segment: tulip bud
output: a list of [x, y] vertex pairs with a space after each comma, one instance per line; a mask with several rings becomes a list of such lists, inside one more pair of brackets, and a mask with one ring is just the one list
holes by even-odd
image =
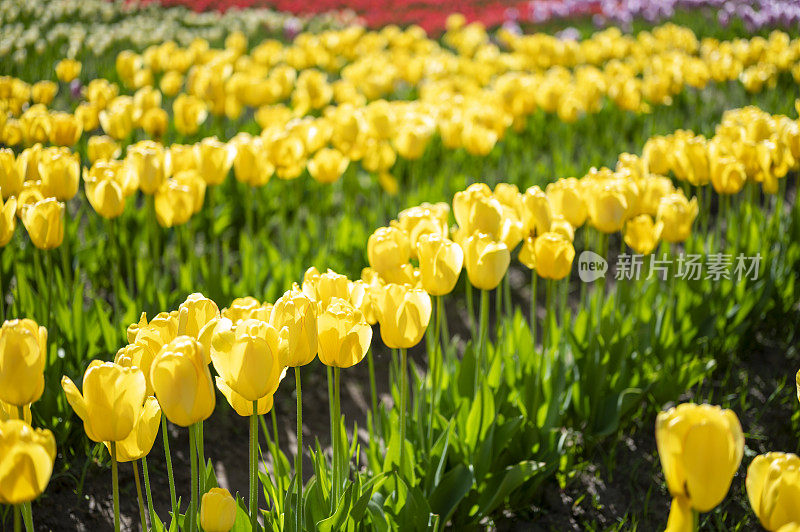
[[436, 233], [426, 233], [419, 238], [416, 244], [417, 253], [419, 260], [419, 268], [422, 285], [429, 294], [438, 296], [448, 294], [453, 290], [462, 270], [464, 259], [464, 253], [460, 246]]
[[[116, 461], [121, 462], [128, 462], [138, 460], [147, 456], [152, 448], [161, 423], [161, 409], [158, 402], [153, 396], [146, 398], [143, 408], [130, 433], [125, 439], [116, 442]], [[105, 446], [111, 451], [110, 442], [104, 441]]]
[[411, 288], [406, 285], [390, 284], [371, 290], [371, 295], [380, 325], [381, 336], [386, 346], [392, 348], [411, 348], [419, 343], [429, 323], [432, 309], [430, 297], [424, 290]]
[[293, 367], [306, 365], [313, 360], [317, 352], [317, 318], [315, 301], [299, 290], [294, 289], [284, 293], [275, 303], [270, 318], [270, 324], [278, 331], [280, 342], [281, 365]]
[[800, 523], [800, 458], [794, 454], [788, 453], [771, 452], [756, 457], [748, 468], [746, 480], [746, 488], [751, 507], [758, 517], [763, 527], [770, 531], [782, 530], [784, 526], [790, 523]]
[[698, 214], [698, 205], [695, 197], [690, 201], [686, 199], [682, 192], [677, 192], [664, 197], [660, 202], [657, 213], [657, 220], [663, 223], [662, 238], [668, 242], [680, 242], [684, 241], [689, 237], [693, 223]]
[[351, 367], [361, 361], [368, 351], [372, 337], [372, 330], [361, 311], [356, 308], [347, 301], [339, 298], [332, 298], [327, 306], [321, 312], [318, 317], [318, 355], [320, 360], [325, 365], [343, 368]]
[[489, 235], [482, 233], [473, 233], [462, 243], [468, 277], [472, 285], [483, 290], [491, 290], [497, 287], [506, 273], [510, 263], [510, 252], [504, 243], [493, 240]]
[[44, 387], [44, 369], [47, 356], [47, 330], [29, 319], [5, 321], [0, 329], [0, 401], [16, 406], [22, 406], [35, 402], [41, 397]]
[[14, 505], [34, 501], [45, 489], [50, 479], [56, 455], [56, 441], [50, 430], [34, 429], [25, 421], [15, 420], [0, 421], [0, 504]]
[[232, 529], [235, 522], [237, 510], [236, 502], [231, 495], [226, 489], [216, 487], [211, 489], [202, 496], [200, 508], [200, 524], [204, 532], [228, 532]]
[[743, 457], [744, 439], [739, 420], [731, 410], [724, 410], [716, 406], [685, 403], [659, 414], [656, 423], [656, 443], [669, 490], [674, 498], [683, 497], [689, 500], [692, 508], [700, 512], [708, 512], [720, 503], [728, 492], [733, 477]]
[[140, 417], [146, 394], [146, 383], [144, 375], [138, 368], [127, 368], [111, 362], [102, 363], [96, 360], [91, 362], [83, 377], [83, 396], [70, 378], [63, 376], [61, 381], [62, 387], [73, 410], [83, 420], [85, 432], [90, 439], [97, 442], [125, 440]]
[[157, 398], [164, 414], [169, 420], [177, 425], [185, 427], [206, 419], [212, 414], [215, 406], [215, 393], [209, 369], [203, 353], [203, 347], [194, 339], [187, 336], [179, 336], [169, 343], [163, 346], [153, 361], [150, 370], [150, 379]]
[[568, 276], [571, 271], [572, 264], [575, 253], [572, 243], [560, 234], [551, 232], [547, 232], [536, 238], [534, 243], [535, 267], [538, 275], [546, 279], [560, 280]]
[[207, 323], [216, 318], [220, 318], [220, 312], [215, 302], [205, 297], [200, 293], [194, 293], [189, 295], [185, 301], [179, 307], [179, 316], [178, 335], [186, 335], [198, 339], [201, 330]]
[[64, 204], [52, 198], [47, 198], [25, 206], [22, 212], [22, 221], [33, 243], [37, 248], [46, 250], [56, 248], [62, 244], [64, 233]]
[[646, 214], [642, 214], [631, 219], [626, 223], [624, 239], [625, 243], [630, 247], [638, 254], [647, 255], [653, 252], [660, 239], [663, 228], [663, 222], [654, 223], [652, 218]]

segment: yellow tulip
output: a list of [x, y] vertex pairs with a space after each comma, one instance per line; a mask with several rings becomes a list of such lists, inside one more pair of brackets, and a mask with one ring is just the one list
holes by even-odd
[[198, 131], [199, 125], [203, 123], [207, 117], [208, 111], [206, 104], [199, 97], [191, 95], [181, 94], [176, 97], [173, 103], [173, 118], [175, 127], [178, 132], [184, 135], [193, 135]]
[[23, 134], [23, 139], [26, 144], [43, 143], [47, 142], [49, 139], [51, 124], [51, 119], [48, 110], [41, 104], [33, 105], [21, 115], [19, 119], [19, 123]]
[[321, 362], [326, 365], [342, 368], [350, 367], [361, 361], [369, 348], [372, 337], [372, 330], [361, 311], [345, 300], [334, 296], [318, 316], [318, 355]]
[[41, 104], [48, 105], [51, 103], [58, 91], [58, 85], [51, 81], [45, 80], [34, 83], [31, 87], [31, 98], [34, 104]]
[[22, 143], [24, 134], [23, 133], [22, 126], [19, 120], [9, 118], [0, 130], [0, 139], [8, 146], [17, 146]]
[[397, 225], [408, 235], [411, 246], [412, 258], [416, 252], [416, 244], [423, 234], [436, 234], [446, 238], [449, 234], [448, 222], [449, 224], [450, 206], [446, 203], [442, 202], [435, 204], [425, 203], [402, 211], [398, 214]]
[[410, 260], [411, 253], [409, 240], [407, 234], [398, 227], [391, 226], [378, 228], [369, 238], [367, 245], [368, 259], [371, 267], [380, 274], [397, 269]]
[[185, 427], [206, 419], [213, 413], [216, 401], [213, 383], [209, 369], [203, 353], [203, 347], [193, 338], [186, 336], [180, 336], [163, 346], [153, 361], [150, 370], [150, 378], [156, 396], [164, 414], [174, 424]]
[[159, 107], [145, 110], [139, 120], [140, 127], [151, 137], [158, 139], [162, 138], [167, 130], [169, 119], [167, 112]]
[[192, 199], [191, 205], [192, 213], [198, 213], [203, 207], [207, 185], [197, 170], [187, 170], [176, 173], [171, 180], [176, 185], [183, 187], [188, 188]]
[[574, 178], [566, 178], [547, 185], [545, 192], [550, 205], [554, 214], [562, 215], [573, 227], [581, 227], [585, 221], [588, 214], [586, 203], [579, 181]]
[[39, 174], [42, 181], [43, 193], [49, 197], [54, 197], [61, 201], [67, 201], [73, 198], [77, 193], [80, 176], [80, 158], [77, 153], [73, 154], [68, 148], [50, 148], [43, 150], [39, 158]]
[[743, 163], [732, 157], [716, 157], [711, 160], [711, 169], [710, 180], [715, 191], [719, 194], [738, 194], [742, 189], [747, 179], [746, 169]]
[[59, 80], [64, 83], [68, 83], [79, 77], [82, 67], [81, 62], [71, 59], [63, 59], [56, 64], [55, 69], [56, 75]]
[[83, 396], [69, 377], [62, 376], [61, 384], [69, 403], [77, 415], [83, 420], [85, 432], [90, 439], [97, 442], [110, 441], [116, 442], [126, 439], [133, 429], [141, 414], [146, 394], [146, 383], [144, 375], [138, 368], [126, 368], [114, 363], [93, 360], [83, 376]]
[[323, 148], [316, 153], [307, 163], [307, 168], [311, 177], [320, 183], [326, 184], [336, 182], [343, 174], [346, 170], [350, 161], [339, 151], [333, 148]]
[[186, 335], [198, 339], [201, 331], [206, 324], [212, 320], [220, 317], [220, 312], [215, 302], [205, 297], [200, 293], [194, 293], [189, 295], [185, 301], [179, 307], [179, 316], [178, 335]]
[[466, 238], [463, 244], [466, 269], [471, 284], [477, 288], [484, 290], [491, 290], [497, 287], [506, 273], [510, 263], [510, 252], [504, 243], [495, 241], [489, 235], [482, 233], [475, 233]]
[[237, 181], [254, 187], [265, 185], [275, 171], [268, 159], [266, 149], [260, 137], [251, 137], [241, 132], [232, 142], [235, 147], [236, 156], [233, 162], [234, 171], [234, 175]]
[[477, 183], [470, 186], [464, 191], [455, 194], [453, 200], [453, 210], [458, 226], [468, 234], [475, 232], [482, 232], [495, 238], [499, 238], [502, 226], [502, 216], [503, 212], [501, 203], [494, 197], [488, 186], [482, 183]]
[[[243, 417], [247, 417], [253, 415], [253, 401], [249, 401], [229, 387], [221, 377], [217, 376], [215, 380], [217, 387], [237, 414]], [[257, 404], [257, 415], [263, 415], [269, 413], [274, 404], [274, 394], [269, 394], [258, 399]], [[281, 380], [285, 374], [285, 368], [281, 377]]]
[[83, 129], [83, 123], [72, 114], [61, 112], [51, 113], [51, 125], [49, 133], [49, 139], [52, 144], [62, 146], [73, 146], [80, 139]]
[[198, 170], [201, 176], [208, 185], [219, 185], [225, 180], [232, 165], [235, 154], [235, 146], [218, 141], [216, 137], [204, 138], [200, 143], [195, 145], [195, 153], [198, 164]]
[[[128, 462], [140, 459], [147, 456], [152, 448], [161, 423], [161, 409], [158, 402], [153, 396], [146, 398], [142, 410], [129, 435], [124, 439], [116, 442], [116, 461], [121, 462]], [[105, 445], [111, 453], [110, 443], [105, 441]]]
[[642, 180], [641, 195], [638, 203], [639, 213], [648, 215], [655, 217], [662, 198], [671, 194], [674, 192], [674, 187], [671, 179], [663, 176], [650, 175], [650, 176]]
[[723, 500], [729, 489], [733, 477], [743, 457], [744, 439], [739, 421], [734, 412], [714, 406], [686, 403], [660, 413], [656, 421], [656, 442], [668, 489], [674, 498], [683, 497], [689, 499], [692, 508], [700, 512], [710, 511]]
[[418, 344], [422, 338], [429, 323], [432, 309], [431, 298], [425, 290], [414, 288], [404, 285], [390, 283], [372, 290], [370, 294], [380, 325], [381, 336], [386, 346], [392, 348], [410, 348]]
[[422, 285], [429, 294], [437, 296], [448, 294], [454, 289], [463, 267], [464, 255], [462, 247], [437, 233], [426, 233], [419, 237], [416, 246]]
[[96, 135], [89, 138], [87, 148], [87, 155], [89, 160], [93, 165], [96, 161], [103, 160], [116, 159], [121, 153], [121, 147], [114, 139], [106, 135]]
[[49, 430], [35, 429], [25, 422], [20, 420], [0, 421], [0, 503], [12, 505], [34, 501], [45, 489], [50, 479], [56, 455], [56, 444], [54, 436]]
[[39, 326], [33, 320], [27, 319], [5, 321], [0, 329], [0, 401], [16, 406], [23, 406], [35, 402], [41, 397], [44, 387], [44, 370], [47, 357], [47, 329]]
[[418, 123], [404, 124], [398, 127], [394, 140], [394, 144], [398, 154], [407, 159], [412, 160], [419, 159], [424, 154], [429, 140], [433, 133], [434, 129], [431, 125], [425, 122]]
[[198, 166], [196, 151], [193, 145], [173, 144], [168, 148], [167, 159], [169, 162], [167, 174], [176, 175], [182, 171], [197, 170]]
[[627, 216], [629, 206], [628, 201], [624, 193], [618, 185], [611, 183], [597, 185], [590, 192], [588, 200], [588, 211], [591, 224], [600, 231], [606, 233], [612, 233], [620, 231], [623, 227]]
[[317, 352], [317, 325], [316, 302], [301, 291], [294, 288], [284, 293], [278, 300], [273, 307], [269, 323], [278, 331], [280, 343], [281, 366], [296, 367], [306, 365], [313, 360]]
[[166, 171], [165, 154], [163, 146], [153, 141], [141, 141], [127, 148], [126, 164], [131, 167], [138, 177], [139, 186], [143, 193], [148, 195], [156, 193], [162, 186], [166, 179]]
[[697, 199], [693, 197], [691, 201], [687, 200], [681, 191], [663, 197], [659, 205], [657, 213], [657, 220], [663, 224], [662, 238], [668, 242], [680, 242], [684, 241], [689, 237], [693, 223], [698, 214], [698, 208]]
[[314, 267], [310, 267], [305, 273], [302, 285], [302, 291], [310, 297], [314, 298], [317, 302], [321, 309], [325, 308], [333, 298], [339, 298], [350, 302], [351, 290], [351, 283], [347, 277], [330, 270], [321, 275]]
[[[0, 400], [0, 421], [6, 421], [10, 419], [20, 419], [18, 407], [4, 402]], [[29, 404], [23, 407], [23, 419], [21, 419], [30, 425], [32, 421], [32, 416]]]
[[756, 457], [748, 468], [746, 480], [746, 488], [750, 504], [765, 529], [771, 531], [778, 530], [790, 523], [800, 523], [800, 458], [794, 454], [788, 453], [771, 452]]
[[105, 108], [117, 95], [119, 91], [119, 87], [105, 79], [99, 78], [89, 82], [85, 90], [85, 95], [87, 100], [95, 105], [99, 109]]
[[25, 206], [22, 212], [22, 221], [33, 243], [37, 248], [46, 250], [56, 248], [62, 244], [64, 233], [64, 214], [65, 208], [64, 203], [59, 202], [53, 198], [47, 198]]
[[534, 244], [535, 264], [536, 271], [539, 276], [548, 279], [559, 280], [565, 278], [570, 273], [575, 253], [572, 243], [560, 234], [552, 232], [548, 232], [536, 237]]
[[124, 212], [125, 204], [125, 196], [121, 185], [114, 179], [107, 179], [98, 180], [84, 180], [85, 192], [90, 204], [97, 213], [104, 218], [111, 219], [118, 217]]
[[164, 182], [155, 194], [155, 202], [157, 222], [163, 227], [172, 227], [181, 225], [187, 222], [194, 212], [195, 202], [195, 195], [192, 189], [187, 186], [181, 184], [175, 179], [169, 179]]
[[126, 139], [131, 133], [133, 129], [132, 102], [128, 99], [120, 100], [124, 97], [120, 96], [111, 102], [109, 106], [99, 112], [98, 118], [103, 130], [109, 135], [115, 139], [120, 140]]
[[624, 240], [626, 244], [630, 247], [638, 254], [647, 255], [653, 252], [659, 241], [663, 228], [663, 222], [654, 223], [652, 217], [646, 214], [642, 214], [627, 221], [625, 229]]
[[200, 524], [204, 532], [229, 532], [232, 528], [235, 522], [237, 511], [237, 507], [236, 502], [228, 491], [222, 488], [214, 487], [202, 496], [200, 507]]
[[159, 83], [159, 87], [164, 95], [172, 97], [178, 94], [183, 84], [184, 78], [181, 73], [173, 70], [170, 70], [163, 75]]
[[17, 199], [12, 197], [4, 201], [0, 198], [0, 247], [3, 247], [7, 245], [13, 237], [16, 226], [16, 221]]
[[690, 501], [685, 497], [675, 497], [672, 501], [665, 532], [694, 532], [694, 517]]
[[553, 214], [547, 195], [536, 185], [527, 189], [523, 196], [523, 201], [524, 209], [523, 213], [528, 232], [540, 235], [549, 231], [552, 224]]
[[97, 129], [100, 124], [99, 116], [100, 110], [95, 104], [87, 103], [81, 103], [76, 108], [74, 112], [75, 117], [81, 124], [83, 132], [89, 132]]
[[234, 325], [241, 320], [253, 318], [260, 319], [256, 315], [261, 308], [261, 303], [253, 297], [247, 296], [247, 297], [235, 299], [228, 308], [223, 309], [221, 312], [221, 316], [230, 319]]
[[11, 196], [16, 196], [21, 192], [25, 178], [25, 175], [19, 171], [17, 164], [16, 159], [12, 150], [7, 148], [0, 148], [0, 192], [2, 192], [2, 198], [6, 199]]
[[227, 319], [222, 319], [211, 340], [210, 356], [216, 370], [229, 387], [247, 401], [255, 401], [275, 392], [278, 386], [283, 368], [280, 353], [280, 342], [278, 331], [268, 323], [253, 319], [243, 320], [235, 326]]

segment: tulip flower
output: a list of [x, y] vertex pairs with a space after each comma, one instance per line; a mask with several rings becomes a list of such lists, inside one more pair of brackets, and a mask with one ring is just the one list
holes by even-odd
[[58, 85], [51, 81], [45, 80], [34, 83], [31, 88], [31, 98], [34, 104], [41, 104], [48, 105], [51, 103], [58, 91]]
[[367, 244], [367, 250], [369, 263], [372, 268], [380, 274], [394, 271], [410, 261], [411, 251], [408, 235], [401, 229], [397, 227], [391, 226], [378, 228], [369, 238]]
[[18, 195], [22, 189], [26, 176], [18, 170], [17, 161], [13, 151], [8, 148], [0, 148], [0, 191], [3, 199]]
[[629, 206], [628, 201], [621, 187], [613, 183], [599, 185], [593, 189], [588, 199], [588, 211], [591, 224], [603, 233], [612, 233], [620, 231], [622, 229], [628, 213]]
[[187, 427], [208, 418], [213, 412], [215, 405], [215, 396], [209, 368], [204, 358], [202, 346], [194, 339], [187, 336], [179, 336], [169, 343], [163, 346], [151, 364], [150, 379], [156, 396], [167, 419], [179, 426]]
[[[733, 477], [743, 457], [744, 439], [739, 420], [733, 412], [714, 406], [685, 403], [659, 414], [656, 423], [656, 441], [662, 466], [670, 493], [676, 499], [684, 498], [689, 500], [691, 509], [701, 512], [708, 512], [720, 503], [728, 492]], [[677, 511], [675, 502], [672, 511]]]
[[201, 502], [200, 517], [200, 524], [204, 532], [228, 532], [232, 529], [235, 522], [237, 509], [236, 502], [226, 488], [211, 488], [211, 489], [203, 495]]
[[657, 220], [663, 224], [662, 238], [668, 242], [681, 242], [686, 240], [690, 235], [692, 225], [698, 213], [697, 199], [693, 197], [691, 201], [687, 200], [683, 193], [679, 192], [664, 197], [660, 202], [657, 213]]
[[108, 441], [113, 442], [125, 440], [140, 417], [146, 395], [146, 383], [144, 375], [138, 368], [126, 368], [111, 362], [104, 363], [96, 360], [91, 362], [84, 375], [83, 382], [83, 395], [70, 378], [63, 376], [61, 383], [68, 400], [73, 409], [83, 421], [86, 434], [92, 440], [98, 442]]
[[323, 148], [316, 153], [307, 163], [307, 168], [312, 178], [319, 183], [324, 184], [334, 183], [343, 175], [350, 163], [349, 159], [339, 151], [333, 148]]
[[639, 205], [638, 213], [645, 214], [655, 217], [662, 198], [673, 193], [675, 190], [671, 179], [661, 176], [651, 175], [644, 179], [639, 200]]
[[207, 117], [208, 113], [206, 104], [199, 98], [193, 95], [179, 94], [173, 102], [173, 114], [175, 127], [177, 131], [183, 135], [193, 135], [198, 131], [199, 125], [203, 123]]
[[[121, 462], [128, 462], [142, 459], [148, 455], [155, 441], [161, 421], [161, 409], [156, 399], [151, 396], [146, 398], [140, 414], [128, 436], [122, 440], [116, 442], [116, 461]], [[104, 441], [105, 446], [111, 451], [110, 442]]]
[[186, 335], [198, 339], [201, 331], [206, 324], [212, 320], [220, 317], [220, 312], [215, 302], [205, 297], [200, 293], [194, 293], [189, 295], [185, 301], [179, 307], [179, 316], [178, 335]]
[[71, 59], [63, 59], [56, 64], [55, 69], [56, 75], [59, 80], [64, 83], [69, 83], [75, 79], [80, 75], [82, 66], [81, 62]]
[[372, 336], [372, 331], [365, 319], [363, 313], [345, 300], [334, 297], [318, 316], [318, 356], [323, 363], [329, 366], [344, 368], [350, 367], [361, 361], [369, 348]]
[[64, 204], [52, 198], [40, 200], [33, 204], [24, 206], [22, 214], [22, 221], [34, 245], [38, 248], [44, 250], [54, 249], [62, 244], [64, 233]]
[[60, 112], [50, 114], [51, 121], [49, 139], [52, 144], [60, 146], [74, 146], [80, 138], [83, 131], [83, 125], [81, 121], [72, 114]]
[[317, 352], [317, 325], [316, 306], [314, 300], [309, 297], [301, 291], [294, 289], [286, 292], [278, 299], [273, 307], [269, 322], [278, 332], [280, 344], [280, 357], [282, 366], [296, 367], [306, 365], [313, 360]]
[[390, 283], [381, 288], [375, 289], [372, 293], [373, 304], [378, 314], [378, 320], [381, 325], [381, 335], [384, 342], [388, 347], [395, 349], [407, 349], [419, 343], [429, 323], [432, 309], [430, 297], [426, 291], [402, 285]]
[[0, 247], [3, 247], [7, 245], [13, 237], [16, 226], [16, 221], [17, 199], [12, 196], [4, 201], [0, 198]]
[[422, 285], [429, 294], [439, 296], [450, 293], [454, 288], [460, 275], [464, 261], [464, 252], [459, 245], [443, 237], [438, 233], [431, 233], [422, 234], [416, 242], [417, 255], [419, 259], [419, 266]]
[[195, 145], [195, 156], [198, 163], [198, 170], [201, 176], [208, 185], [218, 185], [224, 182], [233, 163], [235, 156], [235, 146], [218, 141], [216, 137], [204, 138], [201, 142]]
[[143, 193], [149, 195], [156, 193], [162, 186], [166, 179], [165, 156], [163, 146], [152, 141], [143, 141], [128, 147], [126, 161], [134, 171], [138, 177], [139, 186]]
[[564, 278], [570, 273], [575, 253], [574, 248], [570, 242], [560, 234], [552, 232], [546, 232], [535, 239], [534, 245], [535, 261], [535, 267], [538, 275], [546, 279], [559, 280]]
[[481, 233], [474, 233], [467, 238], [462, 246], [464, 250], [465, 263], [469, 279], [472, 285], [482, 290], [491, 290], [497, 287], [504, 276], [510, 263], [510, 254], [508, 248], [501, 242], [494, 241], [489, 235]]
[[50, 430], [34, 429], [24, 421], [13, 419], [0, 422], [0, 504], [18, 505], [32, 501], [44, 491], [50, 479], [56, 455], [56, 441]]
[[112, 219], [118, 217], [124, 212], [125, 204], [125, 196], [122, 186], [114, 179], [104, 179], [100, 180], [84, 180], [85, 191], [88, 200], [94, 210], [102, 217], [108, 219]]
[[456, 193], [453, 199], [453, 209], [455, 217], [460, 229], [467, 235], [477, 232], [485, 233], [493, 238], [499, 238], [502, 226], [502, 206], [498, 200], [492, 196], [491, 190], [484, 183], [476, 183], [468, 187], [465, 191]]
[[76, 195], [80, 178], [80, 159], [78, 154], [72, 154], [68, 148], [49, 148], [42, 151], [39, 160], [39, 174], [42, 180], [43, 192], [47, 197], [54, 197], [61, 201], [68, 201]]
[[647, 255], [653, 252], [659, 241], [663, 228], [663, 222], [654, 223], [653, 219], [648, 214], [642, 214], [627, 221], [625, 230], [624, 239], [625, 243], [634, 250], [637, 254]]
[[251, 318], [258, 319], [262, 321], [269, 321], [269, 314], [263, 317], [258, 316], [259, 311], [263, 308], [261, 303], [253, 297], [236, 298], [228, 308], [221, 310], [221, 317], [229, 319], [235, 325], [242, 320]]
[[524, 213], [525, 222], [529, 232], [539, 235], [549, 231], [552, 223], [553, 216], [551, 206], [547, 196], [538, 186], [534, 186], [527, 189], [523, 197]]
[[106, 135], [94, 135], [89, 138], [87, 146], [87, 155], [89, 160], [93, 165], [96, 161], [103, 160], [116, 159], [121, 154], [121, 147], [114, 139]]
[[125, 99], [121, 96], [112, 101], [105, 109], [100, 111], [98, 116], [100, 124], [104, 132], [117, 140], [122, 140], [127, 138], [133, 130], [132, 103], [129, 99]]
[[251, 137], [245, 133], [241, 133], [231, 141], [235, 146], [236, 155], [233, 161], [234, 173], [236, 180], [253, 187], [263, 186], [267, 183], [274, 172], [274, 168], [268, 160], [266, 148], [261, 137]]
[[791, 523], [800, 523], [800, 458], [794, 454], [788, 453], [771, 452], [756, 457], [748, 468], [746, 480], [746, 490], [751, 507], [758, 517], [763, 527], [769, 531], [783, 530], [783, 527]]
[[157, 222], [163, 227], [172, 227], [182, 225], [187, 222], [195, 211], [195, 193], [189, 186], [183, 185], [176, 179], [168, 179], [161, 186], [156, 193], [154, 202]]
[[16, 407], [20, 408], [36, 401], [41, 397], [44, 389], [44, 372], [47, 355], [47, 330], [29, 319], [5, 321], [0, 329], [0, 400]]

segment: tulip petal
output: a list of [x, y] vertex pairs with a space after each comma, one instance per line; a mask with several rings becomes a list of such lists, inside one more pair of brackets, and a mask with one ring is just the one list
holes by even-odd
[[709, 511], [718, 505], [728, 492], [734, 471], [731, 470], [732, 441], [728, 432], [721, 429], [717, 423], [707, 422], [692, 426], [687, 432], [684, 441], [684, 462], [686, 469], [686, 486], [693, 507], [701, 512]]

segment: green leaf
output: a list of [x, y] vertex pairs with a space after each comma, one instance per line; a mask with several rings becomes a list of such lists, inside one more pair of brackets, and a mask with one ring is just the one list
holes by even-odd
[[446, 524], [458, 505], [466, 496], [472, 488], [474, 481], [474, 476], [470, 468], [462, 464], [460, 464], [446, 473], [429, 498], [430, 507], [432, 512], [438, 514], [441, 518], [441, 523]]

